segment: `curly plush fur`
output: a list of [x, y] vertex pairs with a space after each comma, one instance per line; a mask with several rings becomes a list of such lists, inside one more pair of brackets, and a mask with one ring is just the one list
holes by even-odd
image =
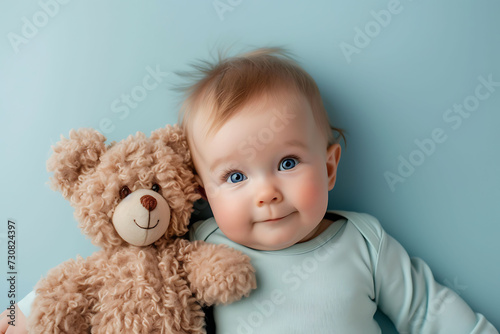
[[[140, 132], [120, 142], [106, 146], [104, 136], [92, 129], [72, 130], [68, 139], [64, 138], [54, 147], [54, 153], [47, 163], [49, 171], [53, 171], [52, 184], [75, 207], [75, 215], [84, 234], [102, 249], [85, 259], [70, 260], [49, 271], [48, 275], [37, 284], [36, 296], [28, 322], [29, 333], [204, 333], [204, 315], [199, 304], [229, 303], [239, 299], [256, 287], [254, 271], [247, 256], [225, 246], [208, 244], [200, 241], [191, 242], [179, 237], [186, 233], [193, 202], [198, 199], [197, 186], [193, 175], [190, 155], [184, 135], [178, 127], [168, 126], [153, 132], [150, 139]], [[133, 246], [122, 239], [115, 229], [112, 220], [115, 209], [121, 201], [120, 191], [125, 185], [132, 192], [141, 189], [155, 189], [166, 201], [170, 210], [170, 221], [167, 229], [161, 238], [147, 246]]]

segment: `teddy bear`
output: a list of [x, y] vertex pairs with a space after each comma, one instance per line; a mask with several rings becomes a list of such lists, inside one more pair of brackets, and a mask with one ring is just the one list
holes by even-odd
[[84, 235], [102, 249], [85, 258], [71, 259], [50, 270], [35, 286], [37, 296], [33, 303], [27, 326], [29, 333], [205, 333], [203, 305], [230, 303], [248, 295], [256, 286], [254, 270], [247, 256], [226, 246], [210, 244], [200, 241], [189, 242], [185, 237], [194, 202], [200, 198], [186, 138], [179, 126], [168, 126], [152, 132], [149, 138], [140, 132], [117, 143], [105, 144], [106, 138], [96, 130], [86, 128], [71, 131], [68, 138], [62, 138], [53, 148], [53, 154], [47, 162], [47, 169], [52, 172], [51, 183], [75, 209], [74, 214]]

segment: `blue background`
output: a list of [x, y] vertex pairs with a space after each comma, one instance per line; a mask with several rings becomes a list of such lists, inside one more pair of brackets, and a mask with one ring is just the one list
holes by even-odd
[[[265, 1], [261, 0], [181, 1], [72, 1], [54, 6], [55, 1], [5, 1], [0, 4], [0, 150], [1, 186], [0, 273], [7, 274], [7, 218], [17, 222], [17, 290], [19, 299], [28, 293], [47, 270], [78, 254], [87, 256], [97, 249], [80, 233], [68, 202], [49, 188], [45, 163], [50, 154], [50, 147], [73, 128], [86, 127], [106, 129], [108, 140], [120, 140], [137, 131], [148, 133], [168, 123], [175, 123], [181, 98], [169, 89], [182, 81], [172, 72], [189, 69], [188, 64], [199, 58], [205, 59], [219, 47], [233, 46], [233, 52], [264, 46], [281, 45], [290, 49], [318, 83], [333, 124], [347, 131], [347, 146], [343, 152], [336, 186], [331, 195], [330, 208], [368, 212], [379, 218], [387, 231], [400, 241], [411, 255], [423, 258], [431, 267], [438, 281], [453, 288], [478, 312], [482, 313], [500, 329], [500, 213], [498, 209], [500, 200], [500, 87], [480, 88], [480, 94], [490, 94], [471, 109], [470, 116], [445, 120], [454, 104], [473, 103], [480, 77], [500, 82], [500, 2], [495, 0], [434, 2], [427, 0], [375, 1]], [[162, 71], [158, 86], [126, 113], [120, 96], [138, 91], [149, 69]], [[412, 160], [417, 166], [391, 188], [384, 175], [388, 172], [397, 174], [402, 160]], [[424, 141], [436, 129], [441, 129], [443, 140], [421, 154], [415, 141]], [[8, 304], [6, 278], [1, 278], [0, 301], [2, 308]], [[217, 11], [214, 4], [226, 4], [225, 11]], [[389, 9], [393, 9], [390, 19], [382, 14]], [[385, 324], [384, 333], [392, 332]]]

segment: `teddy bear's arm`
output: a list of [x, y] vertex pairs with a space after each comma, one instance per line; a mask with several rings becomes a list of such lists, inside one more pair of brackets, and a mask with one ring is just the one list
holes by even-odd
[[35, 289], [37, 296], [32, 304], [31, 313], [28, 319], [27, 328], [29, 333], [86, 333], [90, 327], [90, 319], [93, 305], [96, 297], [93, 289], [97, 284], [93, 285], [89, 284], [90, 271], [89, 262], [80, 258], [76, 260], [69, 260], [50, 270], [46, 277], [39, 281]]
[[219, 245], [211, 244], [201, 241], [190, 242], [186, 240], [179, 240], [179, 259], [183, 265], [192, 291], [200, 302], [205, 305], [220, 304], [227, 304], [239, 300], [244, 296], [248, 296], [251, 290], [256, 288], [256, 280], [253, 267], [250, 262], [250, 258], [242, 253], [225, 245]]

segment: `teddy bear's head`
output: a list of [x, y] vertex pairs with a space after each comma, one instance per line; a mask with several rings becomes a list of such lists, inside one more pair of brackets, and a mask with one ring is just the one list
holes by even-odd
[[193, 204], [200, 196], [197, 192], [198, 186], [193, 175], [191, 159], [185, 136], [179, 126], [170, 126], [154, 131], [149, 138], [140, 132], [120, 142], [105, 146], [106, 138], [96, 130], [90, 129], [71, 130], [69, 139], [62, 137], [53, 149], [54, 153], [47, 162], [47, 170], [54, 172], [51, 182], [52, 186], [63, 194], [75, 209], [75, 215], [84, 234], [90, 237], [93, 243], [106, 249], [129, 244], [137, 246], [144, 246], [186, 233]]

